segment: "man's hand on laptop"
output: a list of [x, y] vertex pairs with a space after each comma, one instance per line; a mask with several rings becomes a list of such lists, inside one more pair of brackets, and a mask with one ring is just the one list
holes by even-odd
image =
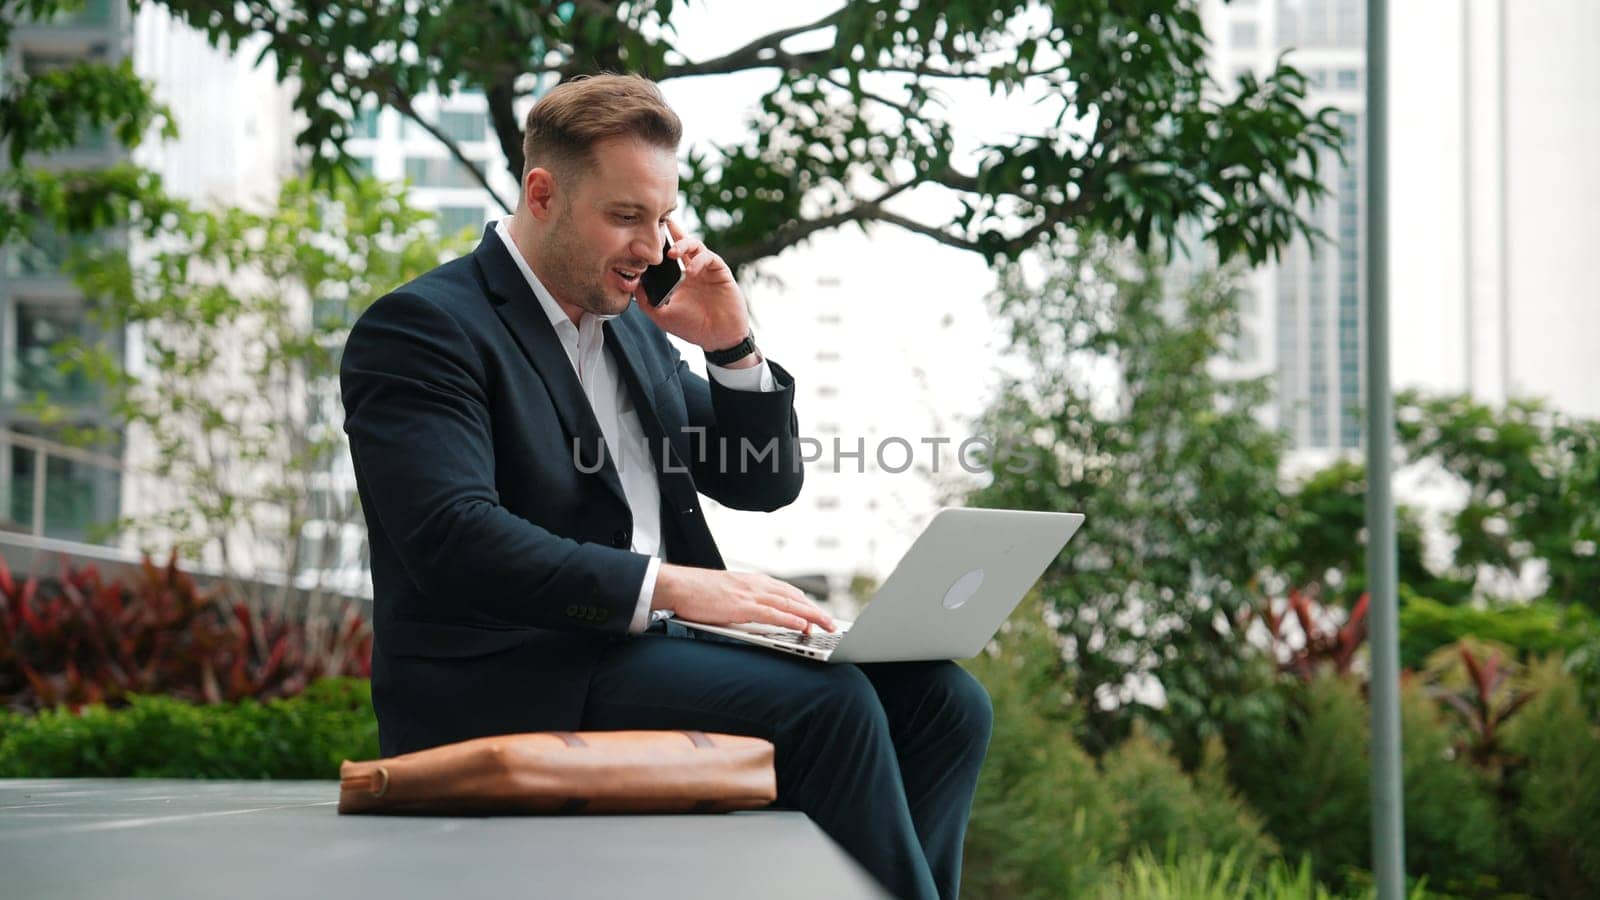
[[652, 609], [670, 609], [677, 616], [700, 623], [723, 626], [754, 622], [808, 632], [814, 624], [832, 633], [835, 629], [833, 619], [793, 585], [763, 574], [735, 572], [663, 563], [660, 568], [652, 602]]

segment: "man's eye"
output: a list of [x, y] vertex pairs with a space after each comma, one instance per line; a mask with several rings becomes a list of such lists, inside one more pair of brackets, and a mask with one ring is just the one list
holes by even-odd
[[631, 224], [636, 221], [636, 217], [631, 215], [618, 215], [617, 217], [618, 221]]

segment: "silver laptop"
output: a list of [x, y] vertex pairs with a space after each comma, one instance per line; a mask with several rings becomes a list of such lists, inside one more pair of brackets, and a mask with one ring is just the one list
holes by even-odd
[[1085, 520], [1082, 514], [944, 507], [933, 518], [854, 622], [835, 620], [837, 632], [829, 633], [814, 627], [809, 635], [790, 629], [754, 623], [719, 626], [678, 619], [685, 626], [825, 662], [875, 662], [964, 659], [978, 654]]

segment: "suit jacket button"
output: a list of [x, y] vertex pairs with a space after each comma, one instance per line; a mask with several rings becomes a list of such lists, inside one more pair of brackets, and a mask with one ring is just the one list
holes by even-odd
[[612, 539], [613, 545], [618, 548], [623, 548], [628, 545], [629, 537], [628, 533], [624, 530], [619, 529], [613, 534]]

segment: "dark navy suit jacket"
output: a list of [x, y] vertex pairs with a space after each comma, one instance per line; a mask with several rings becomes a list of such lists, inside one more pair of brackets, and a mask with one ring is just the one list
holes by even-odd
[[[492, 227], [474, 253], [437, 268], [376, 301], [354, 325], [343, 353], [340, 374], [347, 432], [369, 537], [374, 594], [373, 697], [385, 756], [490, 734], [578, 728], [594, 662], [609, 642], [626, 639], [648, 558], [631, 550], [632, 520], [613, 461], [594, 469], [605, 441], [569, 358], [527, 282]], [[604, 325], [606, 351], [612, 353], [647, 434], [660, 485], [664, 557], [673, 564], [725, 568], [700, 507], [698, 493], [734, 508], [771, 511], [794, 501], [803, 484], [791, 376], [769, 360], [778, 391], [757, 393], [729, 389], [691, 373], [663, 332], [634, 306]]]

